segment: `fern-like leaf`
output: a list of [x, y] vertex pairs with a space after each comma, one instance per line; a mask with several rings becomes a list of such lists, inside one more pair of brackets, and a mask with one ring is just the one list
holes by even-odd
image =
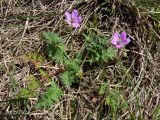
[[52, 82], [50, 87], [48, 88], [44, 94], [45, 95], [42, 95], [38, 102], [36, 106], [39, 108], [49, 108], [55, 103], [59, 101], [59, 99], [63, 94], [62, 90], [57, 86], [55, 82]]
[[116, 58], [116, 53], [114, 49], [107, 44], [107, 38], [103, 35], [98, 35], [98, 36], [93, 32], [92, 31], [90, 36], [88, 36], [84, 34], [83, 35], [85, 39], [85, 48], [86, 48], [88, 52], [88, 56], [87, 61], [91, 62], [89, 63], [91, 64], [95, 62], [98, 63], [108, 62], [110, 60], [114, 60], [112, 59]]
[[46, 41], [50, 44], [58, 44], [60, 40], [60, 39], [55, 33], [47, 32], [43, 32], [43, 36], [46, 37], [44, 38], [48, 40]]
[[22, 88], [18, 94], [17, 97], [20, 98], [26, 98], [39, 96], [37, 95], [39, 94], [38, 89], [40, 88], [40, 84], [39, 80], [35, 77], [33, 76], [29, 76], [28, 80], [29, 78], [29, 83], [26, 88]]
[[47, 48], [48, 54], [49, 52], [49, 57], [54, 60], [58, 62], [63, 63], [66, 58], [65, 59], [66, 55], [65, 48], [64, 44], [60, 41], [60, 39], [56, 34], [48, 32], [44, 32], [43, 35], [47, 41], [48, 45]]

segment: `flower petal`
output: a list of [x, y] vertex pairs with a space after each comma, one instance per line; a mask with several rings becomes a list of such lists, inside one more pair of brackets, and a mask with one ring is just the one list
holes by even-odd
[[123, 41], [124, 40], [128, 37], [127, 36], [126, 32], [122, 32], [120, 35], [120, 37]]
[[82, 17], [80, 15], [79, 17], [75, 17], [74, 19], [74, 23], [79, 23], [80, 24], [82, 20]]
[[75, 29], [76, 28], [80, 27], [80, 24], [76, 23], [72, 23], [72, 25]]
[[114, 33], [113, 36], [113, 38], [111, 42], [113, 45], [117, 45], [117, 43], [119, 39], [119, 33]]
[[121, 45], [116, 45], [115, 44], [116, 48], [120, 49], [124, 47], [124, 45], [120, 44]]
[[66, 11], [65, 13], [66, 19], [66, 20], [71, 21], [71, 14], [70, 13]]
[[71, 25], [71, 21], [70, 21], [66, 19], [65, 21], [70, 25]]
[[72, 11], [71, 16], [73, 20], [78, 16], [78, 11], [76, 9]]
[[131, 40], [129, 39], [131, 38], [126, 38], [128, 39], [123, 40], [123, 44], [125, 45], [129, 44]]

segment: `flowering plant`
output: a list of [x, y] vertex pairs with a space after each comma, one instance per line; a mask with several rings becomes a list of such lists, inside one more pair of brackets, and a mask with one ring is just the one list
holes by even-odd
[[81, 21], [82, 23], [82, 17], [78, 15], [78, 11], [76, 9], [74, 10], [70, 13], [67, 11], [65, 13], [66, 18], [65, 21], [70, 25], [75, 28], [81, 27], [80, 26]]
[[129, 44], [131, 40], [130, 40], [129, 36], [127, 39], [127, 35], [126, 32], [123, 32], [120, 34], [116, 32], [116, 33], [113, 34], [113, 37], [111, 42], [114, 46], [115, 45], [116, 48], [120, 49], [124, 47], [125, 45]]

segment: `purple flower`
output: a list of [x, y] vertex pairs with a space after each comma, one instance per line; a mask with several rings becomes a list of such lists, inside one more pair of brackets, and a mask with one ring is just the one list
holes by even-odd
[[80, 26], [80, 24], [82, 20], [82, 17], [78, 15], [78, 11], [77, 10], [73, 10], [71, 14], [70, 13], [66, 11], [65, 13], [66, 19], [65, 20], [67, 23], [75, 28], [81, 27]]
[[127, 35], [126, 32], [123, 32], [120, 34], [116, 32], [116, 33], [113, 34], [113, 37], [111, 43], [117, 47], [115, 48], [121, 49], [122, 48], [126, 45], [131, 41], [129, 37], [127, 39]]

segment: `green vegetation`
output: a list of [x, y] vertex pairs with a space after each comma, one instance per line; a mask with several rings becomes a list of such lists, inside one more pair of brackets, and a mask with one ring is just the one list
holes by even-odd
[[108, 45], [110, 41], [109, 42], [109, 38], [105, 37], [105, 35], [97, 35], [97, 33], [92, 32], [88, 35], [84, 34], [83, 35], [85, 39], [85, 48], [87, 49], [88, 53], [88, 57], [86, 61], [89, 61], [90, 63], [91, 64], [95, 62], [99, 64], [101, 63], [108, 62], [110, 60], [112, 60], [116, 58], [116, 52], [112, 47], [108, 46]]
[[[21, 120], [19, 119], [30, 120], [44, 119], [63, 120], [78, 120], [82, 119], [87, 120], [131, 120], [139, 119], [142, 120], [159, 120], [160, 116], [159, 94], [160, 80], [159, 70], [160, 58], [160, 4], [160, 0], [129, 0], [125, 2], [121, 0], [111, 1], [113, 0], [99, 0], [98, 2], [94, 0], [75, 0], [74, 2], [64, 1], [39, 0], [39, 2], [35, 2], [8, 0], [1, 0], [0, 5], [2, 6], [0, 19], [1, 23], [0, 28], [0, 107], [0, 118], [8, 120], [11, 119]], [[113, 38], [119, 44], [123, 46], [121, 49], [112, 43]], [[130, 42], [124, 45], [128, 37]], [[72, 13], [73, 10], [78, 10], [78, 16], [76, 12]], [[68, 11], [68, 18], [66, 18], [66, 11]], [[127, 33], [125, 37], [120, 34]], [[114, 33], [119, 34], [117, 37]]]

